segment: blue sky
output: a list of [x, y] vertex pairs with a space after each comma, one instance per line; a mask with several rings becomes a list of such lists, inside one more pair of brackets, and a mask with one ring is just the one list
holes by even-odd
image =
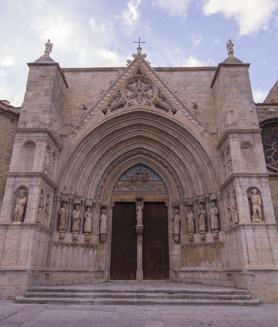
[[261, 101], [278, 78], [278, 0], [117, 0], [0, 0], [0, 99], [6, 99], [15, 105], [21, 105], [23, 99], [28, 71], [26, 64], [35, 60], [43, 53], [45, 41], [49, 38], [54, 44], [51, 56], [64, 67], [124, 66], [137, 46], [132, 42], [140, 37], [148, 43], [143, 48], [153, 66], [215, 66], [227, 57], [225, 43], [231, 37], [235, 45], [235, 55], [244, 62], [251, 63], [250, 73], [255, 101]]

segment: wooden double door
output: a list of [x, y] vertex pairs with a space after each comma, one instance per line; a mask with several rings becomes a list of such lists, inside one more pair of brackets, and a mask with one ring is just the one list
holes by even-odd
[[[143, 278], [149, 280], [169, 279], [169, 258], [168, 235], [168, 229], [167, 208], [163, 202], [145, 202], [143, 209], [143, 223], [144, 227], [143, 232], [142, 252], [143, 256]], [[136, 207], [135, 203], [129, 202], [117, 202], [113, 209], [112, 231], [111, 254], [110, 279], [117, 280], [135, 280], [137, 267], [137, 252], [136, 215]]]

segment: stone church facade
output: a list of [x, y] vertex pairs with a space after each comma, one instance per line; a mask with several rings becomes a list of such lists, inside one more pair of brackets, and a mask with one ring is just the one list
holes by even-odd
[[62, 68], [50, 56], [52, 45], [48, 40], [44, 55], [28, 65], [30, 69], [22, 108], [14, 108], [5, 101], [0, 101], [1, 146], [2, 152], [0, 164], [1, 173], [0, 186], [1, 204], [0, 227], [0, 286], [2, 298], [11, 298], [32, 286], [90, 283], [103, 280], [169, 280], [235, 287], [248, 289], [252, 295], [265, 301], [278, 300], [278, 83], [274, 86], [264, 103], [254, 104], [248, 70], [249, 66], [235, 57], [231, 41], [227, 42], [228, 58], [216, 67], [189, 68], [181, 67], [152, 67], [140, 47], [124, 68]]

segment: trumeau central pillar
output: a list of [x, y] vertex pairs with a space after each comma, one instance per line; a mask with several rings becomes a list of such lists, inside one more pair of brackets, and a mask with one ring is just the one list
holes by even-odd
[[137, 234], [137, 265], [136, 276], [136, 280], [143, 280], [143, 262], [142, 253], [143, 239], [142, 241], [143, 235], [143, 209], [144, 203], [142, 198], [140, 198], [136, 200], [136, 213], [137, 225], [135, 226]]

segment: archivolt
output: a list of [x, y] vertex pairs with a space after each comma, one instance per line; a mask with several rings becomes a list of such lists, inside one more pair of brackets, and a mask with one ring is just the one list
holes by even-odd
[[175, 121], [164, 115], [144, 110], [135, 110], [118, 115], [111, 116], [85, 136], [79, 142], [64, 150], [59, 183], [62, 191], [65, 187], [68, 193], [98, 198], [107, 197], [117, 179], [124, 170], [137, 163], [144, 163], [148, 165], [160, 174], [164, 181], [169, 193], [176, 197], [190, 197], [216, 191], [217, 183], [212, 161], [198, 137]]

